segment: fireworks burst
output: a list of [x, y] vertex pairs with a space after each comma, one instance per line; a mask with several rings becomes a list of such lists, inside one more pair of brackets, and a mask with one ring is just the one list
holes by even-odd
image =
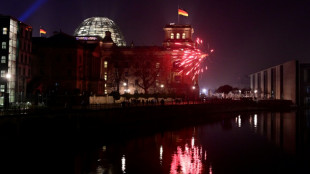
[[[197, 38], [196, 43], [196, 48], [191, 48], [183, 50], [183, 54], [179, 62], [177, 62], [177, 64], [180, 68], [179, 74], [181, 74], [183, 73], [188, 76], [188, 75], [191, 76], [192, 80], [194, 80], [197, 75], [204, 72], [204, 70], [207, 70], [207, 66], [203, 67], [203, 61], [210, 55], [207, 53], [202, 52], [200, 49], [197, 48], [204, 42], [201, 39]], [[211, 49], [213, 50], [211, 50], [207, 52], [211, 53], [215, 50]]]

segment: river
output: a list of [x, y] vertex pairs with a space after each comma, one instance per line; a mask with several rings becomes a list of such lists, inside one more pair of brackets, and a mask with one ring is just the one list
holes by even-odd
[[112, 129], [99, 129], [95, 134], [79, 127], [73, 131], [71, 127], [65, 128], [69, 123], [57, 124], [52, 131], [44, 126], [30, 125], [23, 119], [23, 125], [13, 126], [17, 119], [13, 119], [8, 123], [1, 125], [1, 173], [22, 173], [63, 173], [86, 174], [98, 173], [120, 174], [124, 173], [133, 174], [205, 174], [242, 173], [246, 174], [259, 173], [310, 173], [310, 110], [282, 112], [256, 112], [239, 113], [221, 120], [176, 128], [169, 130], [154, 131], [145, 133], [141, 130], [133, 136], [129, 136], [132, 132], [124, 130]]

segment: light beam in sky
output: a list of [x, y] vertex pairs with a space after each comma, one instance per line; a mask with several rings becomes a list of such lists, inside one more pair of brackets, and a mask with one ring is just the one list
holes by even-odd
[[46, 2], [49, 0], [36, 0], [36, 2], [35, 2], [21, 15], [18, 19], [23, 22], [28, 19], [28, 17], [34, 13], [38, 8]]

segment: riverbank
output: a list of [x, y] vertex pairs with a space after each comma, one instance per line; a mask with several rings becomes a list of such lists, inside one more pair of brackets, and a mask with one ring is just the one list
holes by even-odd
[[245, 114], [255, 114], [266, 111], [283, 112], [289, 112], [297, 109], [289, 105], [274, 103], [274, 104], [230, 101], [222, 102], [214, 103], [185, 104], [173, 105], [158, 105], [136, 106], [128, 106], [104, 109], [98, 109], [94, 110], [89, 108], [69, 109], [56, 109], [48, 108], [31, 112], [12, 115], [0, 116], [0, 138], [5, 142], [24, 141], [43, 142], [60, 146], [64, 143], [71, 145], [76, 143], [89, 142], [89, 145], [94, 144], [100, 145], [104, 141], [111, 140], [116, 141], [137, 136], [146, 136], [163, 131], [180, 129], [186, 127], [210, 123], [236, 117]]
[[214, 121], [229, 117], [232, 117], [239, 113], [250, 112], [272, 111], [287, 112], [298, 109], [296, 107], [292, 106], [290, 102], [276, 101], [267, 101], [261, 102], [245, 101], [223, 100], [218, 100], [207, 103], [193, 103], [154, 105], [116, 105], [102, 108], [98, 106], [93, 107], [65, 108], [48, 108], [32, 110], [18, 110], [9, 114], [0, 116], [0, 121], [5, 122], [7, 120], [21, 123], [26, 122], [32, 122], [43, 125], [45, 124], [54, 123], [55, 125], [62, 124], [61, 122], [67, 123], [73, 129], [79, 129], [81, 125], [90, 130], [99, 131], [101, 127], [116, 128], [120, 127], [122, 129], [130, 128], [145, 129], [164, 129], [172, 127], [179, 127], [183, 125], [196, 124], [206, 122]]

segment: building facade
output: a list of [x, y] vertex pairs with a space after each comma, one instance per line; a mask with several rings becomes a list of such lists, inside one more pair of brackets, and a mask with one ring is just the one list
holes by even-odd
[[0, 38], [1, 48], [0, 53], [1, 59], [0, 70], [1, 74], [0, 81], [0, 90], [1, 94], [0, 99], [0, 106], [8, 105], [9, 103], [20, 102], [25, 102], [26, 100], [27, 83], [31, 78], [31, 66], [30, 66], [32, 54], [32, 44], [31, 40], [32, 36], [32, 27], [19, 21], [11, 16], [0, 16], [0, 30], [1, 28]]
[[[108, 38], [109, 34], [107, 33], [101, 46], [101, 75], [104, 80], [104, 94], [108, 94], [114, 91], [118, 91], [122, 94], [129, 93], [129, 94], [142, 93], [173, 93], [187, 95], [191, 95], [199, 92], [198, 79], [198, 74], [192, 73], [194, 72], [186, 73], [185, 68], [181, 66], [181, 62], [184, 56], [190, 52], [197, 51], [196, 45], [192, 40], [193, 28], [189, 25], [179, 25], [171, 24], [164, 27], [164, 37], [163, 46], [137, 46], [132, 45], [128, 47], [117, 47], [113, 44], [113, 40]], [[190, 65], [189, 69], [194, 69]]]
[[291, 100], [294, 104], [302, 106], [308, 106], [310, 102], [309, 98], [310, 94], [310, 77], [309, 79], [310, 71], [310, 64], [300, 64], [297, 60], [292, 60], [276, 66], [271, 67], [255, 73], [250, 74], [250, 84], [254, 97], [261, 99], [272, 99], [287, 100]]

